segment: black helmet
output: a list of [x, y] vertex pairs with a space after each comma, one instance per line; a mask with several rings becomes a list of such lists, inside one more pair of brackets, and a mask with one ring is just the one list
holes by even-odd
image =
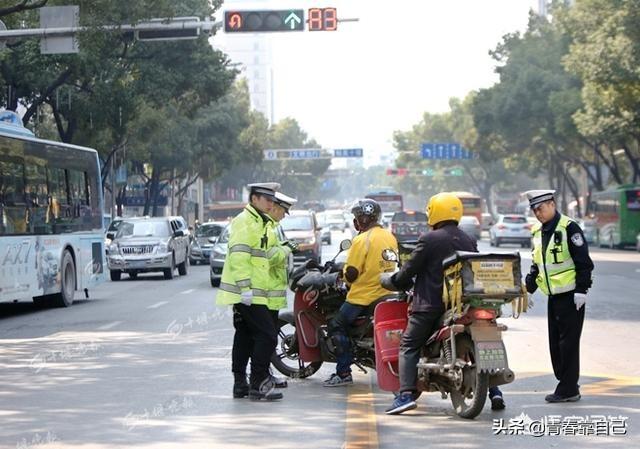
[[351, 212], [356, 218], [363, 217], [363, 216], [369, 218], [369, 221], [378, 222], [382, 213], [380, 205], [373, 199], [365, 198], [366, 199], [357, 200], [351, 208]]

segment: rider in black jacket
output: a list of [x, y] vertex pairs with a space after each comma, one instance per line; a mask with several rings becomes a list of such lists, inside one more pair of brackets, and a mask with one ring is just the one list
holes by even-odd
[[[408, 324], [401, 341], [399, 362], [400, 392], [391, 407], [386, 410], [386, 414], [398, 414], [418, 407], [413, 398], [417, 382], [417, 366], [422, 348], [427, 340], [436, 329], [445, 310], [442, 299], [443, 279], [443, 260], [457, 251], [477, 252], [476, 242], [457, 226], [462, 215], [463, 209], [461, 201], [452, 193], [444, 192], [431, 197], [427, 207], [428, 223], [433, 229], [420, 237], [416, 248], [401, 269], [391, 277], [390, 281], [397, 290], [405, 290], [414, 285], [414, 295]], [[495, 387], [490, 389], [489, 395], [492, 403], [492, 409], [504, 409], [504, 402], [500, 390]]]

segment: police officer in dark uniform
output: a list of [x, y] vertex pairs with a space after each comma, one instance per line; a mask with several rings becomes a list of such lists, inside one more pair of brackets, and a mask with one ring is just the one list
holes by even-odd
[[559, 382], [554, 392], [545, 397], [546, 402], [574, 402], [580, 399], [579, 384], [579, 359], [580, 339], [583, 326], [587, 293], [592, 284], [592, 271], [594, 267], [582, 230], [576, 222], [557, 211], [553, 190], [533, 190], [526, 193], [530, 206], [540, 223], [533, 228], [533, 262], [530, 272], [526, 277], [526, 286], [529, 293], [535, 292], [538, 288], [548, 296], [548, 335], [551, 359], [555, 376]]

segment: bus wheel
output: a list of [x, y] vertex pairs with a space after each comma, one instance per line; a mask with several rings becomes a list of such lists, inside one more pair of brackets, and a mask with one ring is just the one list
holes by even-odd
[[63, 254], [60, 273], [61, 273], [61, 293], [54, 295], [54, 304], [58, 307], [68, 307], [72, 305], [76, 286], [76, 272], [73, 258], [68, 250], [65, 250]]

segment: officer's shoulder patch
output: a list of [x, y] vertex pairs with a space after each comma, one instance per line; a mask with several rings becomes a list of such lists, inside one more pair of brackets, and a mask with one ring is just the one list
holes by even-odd
[[571, 236], [571, 240], [574, 245], [578, 247], [583, 246], [584, 242], [582, 235], [580, 233], [576, 233]]

